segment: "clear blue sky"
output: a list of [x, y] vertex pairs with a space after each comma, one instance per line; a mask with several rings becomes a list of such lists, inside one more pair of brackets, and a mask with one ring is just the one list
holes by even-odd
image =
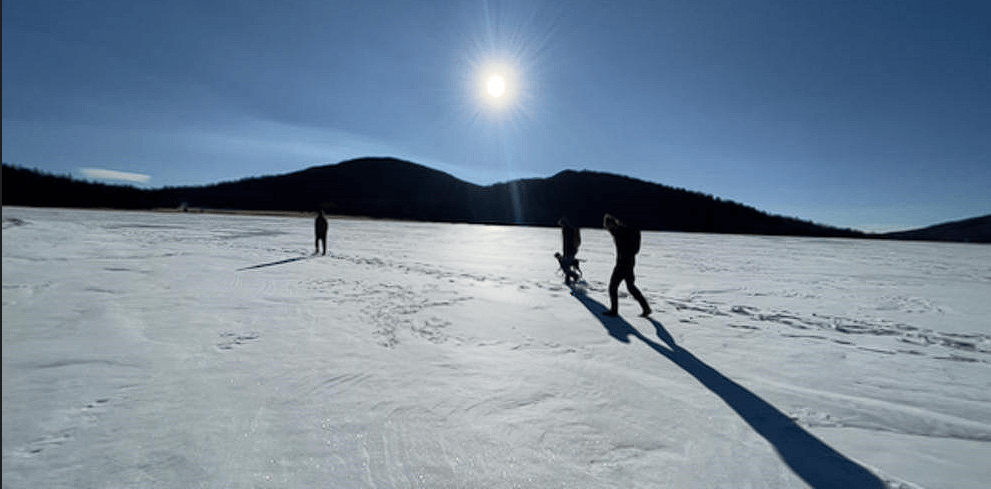
[[[2, 152], [3, 162], [83, 178], [105, 178], [109, 169], [145, 188], [194, 185], [289, 172], [363, 156], [395, 156], [430, 166], [477, 184], [551, 175], [566, 168], [606, 171], [711, 194], [774, 213], [863, 230], [905, 229], [991, 213], [991, 4], [986, 1], [586, 1], [251, 1], [175, 0], [167, 1], [3, 1]], [[484, 92], [486, 76], [497, 70], [506, 78], [507, 92], [497, 100]]]

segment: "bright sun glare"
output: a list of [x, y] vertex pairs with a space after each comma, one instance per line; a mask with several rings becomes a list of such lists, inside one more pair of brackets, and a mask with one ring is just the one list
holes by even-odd
[[515, 117], [523, 107], [521, 97], [525, 95], [525, 85], [519, 75], [519, 71], [513, 62], [499, 61], [494, 61], [483, 64], [479, 63], [475, 68], [472, 84], [477, 104], [476, 109], [498, 118]]
[[506, 87], [505, 79], [501, 75], [495, 74], [489, 77], [487, 81], [487, 91], [489, 95], [495, 98], [499, 98], [504, 94]]

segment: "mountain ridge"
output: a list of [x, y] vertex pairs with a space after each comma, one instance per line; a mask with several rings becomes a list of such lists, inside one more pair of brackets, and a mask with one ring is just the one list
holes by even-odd
[[921, 228], [903, 231], [884, 233], [877, 236], [886, 239], [956, 242], [991, 243], [991, 214], [947, 222]]
[[[3, 164], [3, 178], [7, 183], [3, 197], [3, 205], [22, 205], [72, 207], [103, 207], [129, 209], [176, 208], [233, 209], [255, 211], [315, 211], [319, 208], [334, 214], [425, 221], [553, 226], [561, 216], [582, 227], [599, 227], [606, 211], [644, 230], [835, 237], [874, 237], [890, 239], [927, 239], [921, 235], [892, 233], [875, 235], [767, 213], [753, 207], [698, 192], [673, 187], [628, 176], [588, 170], [565, 169], [549, 177], [521, 179], [481, 186], [426, 166], [392, 157], [369, 157], [343, 161], [336, 164], [316, 166], [284, 174], [253, 177], [207, 185], [145, 189], [79, 181]], [[957, 240], [976, 241], [969, 236], [956, 236]]]

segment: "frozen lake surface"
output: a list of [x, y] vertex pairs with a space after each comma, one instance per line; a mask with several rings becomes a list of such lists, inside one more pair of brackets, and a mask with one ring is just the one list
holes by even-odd
[[655, 310], [650, 319], [637, 317], [639, 308], [621, 286], [621, 318], [602, 317], [615, 248], [605, 230], [585, 228], [580, 251], [587, 287], [575, 296], [565, 287], [552, 254], [562, 246], [558, 229], [331, 219], [327, 256], [313, 256], [313, 223], [309, 218], [15, 208], [3, 207], [3, 488], [70, 487], [493, 487], [824, 487], [985, 488], [991, 470], [991, 246], [855, 240], [644, 233], [636, 280]]

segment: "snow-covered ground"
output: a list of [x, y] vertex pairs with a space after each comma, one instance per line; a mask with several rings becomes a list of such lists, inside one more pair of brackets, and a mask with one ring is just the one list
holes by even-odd
[[585, 228], [580, 252], [588, 290], [571, 296], [551, 255], [561, 247], [558, 229], [332, 219], [328, 255], [313, 256], [312, 222], [309, 218], [11, 208], [3, 209], [3, 435], [3, 488], [74, 487], [454, 487], [830, 487], [985, 488], [991, 474], [991, 246], [850, 240], [645, 233], [637, 267], [638, 283], [656, 311], [648, 320], [622, 287], [620, 318], [602, 317], [615, 248], [605, 230]]

